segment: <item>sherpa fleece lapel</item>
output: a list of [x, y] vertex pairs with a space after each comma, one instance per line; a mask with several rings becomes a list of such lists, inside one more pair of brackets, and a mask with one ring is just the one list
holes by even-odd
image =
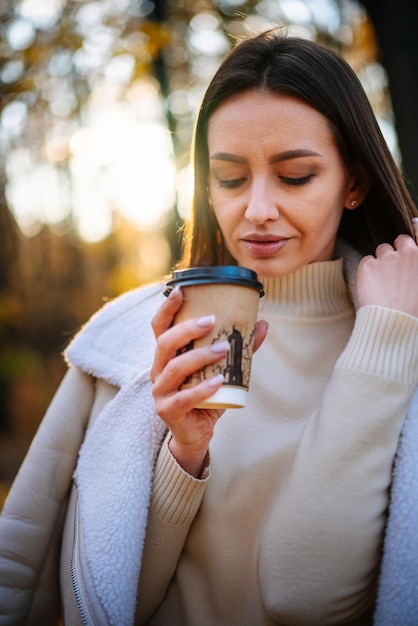
[[66, 360], [93, 375], [121, 388], [87, 432], [80, 453], [75, 478], [78, 489], [80, 565], [82, 569], [85, 595], [91, 600], [91, 606], [100, 605], [100, 615], [107, 617], [104, 625], [130, 626], [134, 622], [136, 595], [151, 487], [153, 466], [165, 432], [165, 425], [155, 413], [149, 371], [155, 349], [155, 341], [151, 327], [151, 319], [162, 301], [161, 287], [156, 285], [131, 292], [108, 305], [96, 314], [66, 350]]
[[120, 387], [125, 385], [142, 374], [150, 368], [155, 349], [155, 341], [151, 327], [151, 320], [164, 298], [162, 284], [153, 284], [129, 292], [108, 303], [94, 315], [90, 319], [72, 341], [65, 352], [67, 361], [93, 376]]

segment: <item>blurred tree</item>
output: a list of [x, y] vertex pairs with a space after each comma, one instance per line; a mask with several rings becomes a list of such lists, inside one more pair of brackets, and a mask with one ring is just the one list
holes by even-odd
[[[13, 218], [8, 209], [4, 194], [4, 174], [0, 172], [0, 230], [2, 241], [0, 247], [0, 429], [8, 427], [10, 420], [10, 401], [9, 368], [4, 355], [16, 337], [16, 298], [13, 290], [15, 282], [17, 266], [19, 233]], [[3, 360], [1, 358], [3, 352]]]
[[362, 3], [368, 12], [374, 27], [379, 48], [379, 56], [382, 64], [387, 72], [395, 123], [402, 160], [403, 169], [408, 180], [410, 189], [416, 202], [418, 202], [418, 122], [417, 118], [418, 104], [418, 44], [417, 40], [418, 24], [418, 14], [415, 0], [362, 0]]

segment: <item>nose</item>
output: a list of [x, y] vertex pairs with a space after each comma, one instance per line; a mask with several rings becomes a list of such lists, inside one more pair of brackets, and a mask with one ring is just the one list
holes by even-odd
[[261, 225], [267, 221], [272, 220], [277, 220], [279, 216], [279, 211], [273, 191], [266, 180], [263, 179], [259, 180], [254, 180], [249, 191], [249, 195], [245, 212], [245, 216], [248, 221], [255, 225]]

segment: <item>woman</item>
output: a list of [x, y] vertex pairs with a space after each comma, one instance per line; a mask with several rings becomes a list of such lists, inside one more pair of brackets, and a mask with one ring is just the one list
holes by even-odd
[[[238, 45], [223, 62], [205, 94], [196, 124], [194, 152], [195, 178], [194, 212], [185, 237], [184, 266], [238, 264], [255, 270], [266, 288], [254, 339], [259, 350], [253, 360], [251, 387], [246, 409], [222, 411], [193, 409], [223, 383], [219, 377], [179, 391], [182, 381], [196, 370], [225, 356], [229, 346], [181, 351], [191, 340], [208, 334], [214, 322], [212, 314], [172, 326], [183, 297], [178, 289], [165, 299], [158, 284], [129, 293], [98, 313], [71, 344], [66, 355], [71, 367], [38, 433], [4, 509], [0, 527], [1, 623], [53, 623], [59, 611], [49, 598], [61, 596], [65, 624], [246, 624], [371, 624], [376, 600], [394, 457], [402, 429], [418, 420], [412, 401], [418, 382], [418, 235], [417, 212], [379, 130], [359, 81], [340, 56], [310, 41], [267, 32]], [[416, 614], [411, 603], [395, 600], [380, 587], [377, 624], [412, 624]], [[60, 550], [60, 590], [54, 587]]]

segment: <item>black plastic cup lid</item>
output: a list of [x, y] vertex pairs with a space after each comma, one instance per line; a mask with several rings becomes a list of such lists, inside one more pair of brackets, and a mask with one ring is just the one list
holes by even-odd
[[195, 267], [182, 270], [173, 270], [172, 277], [167, 283], [167, 290], [164, 292], [167, 296], [175, 286], [184, 286], [210, 284], [228, 284], [244, 286], [254, 289], [260, 292], [260, 297], [264, 296], [263, 285], [258, 280], [257, 274], [252, 270], [239, 266], [206, 266], [202, 267]]

